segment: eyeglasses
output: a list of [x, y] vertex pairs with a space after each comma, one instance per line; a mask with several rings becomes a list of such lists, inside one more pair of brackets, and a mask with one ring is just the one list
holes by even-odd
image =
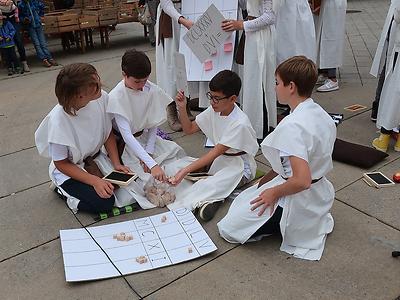
[[210, 101], [215, 104], [218, 104], [221, 100], [229, 98], [231, 96], [217, 97], [214, 96], [210, 93], [212, 92], [207, 92], [206, 95], [209, 101]]

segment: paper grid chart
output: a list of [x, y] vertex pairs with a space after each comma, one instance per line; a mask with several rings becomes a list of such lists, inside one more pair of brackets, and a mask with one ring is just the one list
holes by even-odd
[[[232, 66], [235, 44], [235, 32], [222, 44], [215, 54], [208, 59], [205, 63], [201, 63], [183, 40], [183, 36], [186, 34], [187, 30], [184, 26], [181, 26], [180, 35], [180, 41], [179, 52], [185, 55], [186, 68], [188, 81], [210, 81], [212, 77], [222, 70], [226, 69], [231, 70]], [[182, 7], [181, 14], [187, 18], [195, 22], [208, 8], [213, 3], [226, 19], [237, 19], [238, 0], [186, 0], [182, 2]]]
[[[102, 279], [120, 276], [120, 272], [124, 275], [153, 269], [188, 261], [215, 251], [217, 248], [190, 210], [182, 208], [175, 210], [144, 218], [106, 225], [86, 228], [94, 238], [84, 229], [60, 230], [60, 236], [65, 270], [66, 282], [72, 282]], [[131, 235], [134, 239], [127, 241], [118, 241], [113, 236], [122, 232]], [[143, 256], [148, 260], [140, 264], [136, 259]]]

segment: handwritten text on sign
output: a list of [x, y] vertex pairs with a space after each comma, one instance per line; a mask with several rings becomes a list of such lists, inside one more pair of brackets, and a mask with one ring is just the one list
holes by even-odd
[[202, 63], [218, 50], [217, 49], [231, 34], [230, 32], [226, 32], [221, 29], [221, 24], [224, 19], [224, 17], [215, 6], [214, 4], [211, 4], [209, 8], [206, 11], [196, 22], [183, 38], [183, 39], [196, 56]]

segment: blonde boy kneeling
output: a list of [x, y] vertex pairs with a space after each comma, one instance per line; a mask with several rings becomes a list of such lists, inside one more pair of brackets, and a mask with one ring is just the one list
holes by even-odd
[[276, 91], [279, 102], [290, 106], [291, 114], [282, 120], [273, 132], [267, 136], [261, 145], [263, 153], [270, 163], [276, 176], [268, 182], [262, 181], [259, 186], [254, 186], [242, 192], [233, 202], [227, 214], [218, 224], [220, 235], [229, 242], [236, 243], [244, 243], [250, 239], [272, 234], [280, 231], [283, 239], [280, 249], [299, 258], [311, 260], [320, 260], [323, 251], [327, 234], [333, 230], [334, 223], [330, 211], [334, 198], [334, 188], [325, 176], [332, 168], [332, 161], [331, 156], [336, 135], [336, 127], [330, 116], [317, 104], [310, 97], [317, 78], [317, 70], [315, 64], [304, 56], [295, 56], [280, 64], [276, 71]]

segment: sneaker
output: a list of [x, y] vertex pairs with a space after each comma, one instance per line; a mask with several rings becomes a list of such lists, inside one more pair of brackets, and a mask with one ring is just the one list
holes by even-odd
[[14, 74], [13, 69], [14, 68], [8, 68], [8, 76], [12, 76]]
[[218, 201], [214, 202], [208, 202], [202, 205], [199, 210], [199, 217], [206, 222], [211, 220], [215, 215], [219, 207], [221, 206], [222, 202], [223, 201]]
[[22, 67], [24, 72], [30, 72], [30, 69], [27, 63], [27, 61], [22, 61], [21, 64], [22, 62]]
[[43, 66], [47, 67], [51, 67], [53, 65], [46, 59], [44, 59], [42, 60]]
[[338, 81], [336, 81], [336, 82], [330, 79], [327, 79], [323, 85], [318, 88], [317, 87], [317, 92], [329, 92], [334, 91], [339, 89]]
[[24, 72], [23, 68], [18, 67], [15, 69], [15, 73], [18, 74], [24, 74]]
[[319, 74], [318, 77], [316, 84], [317, 85], [323, 85], [328, 78], [325, 74]]
[[59, 65], [54, 59], [50, 59], [48, 60], [51, 65], [54, 66], [58, 66]]

